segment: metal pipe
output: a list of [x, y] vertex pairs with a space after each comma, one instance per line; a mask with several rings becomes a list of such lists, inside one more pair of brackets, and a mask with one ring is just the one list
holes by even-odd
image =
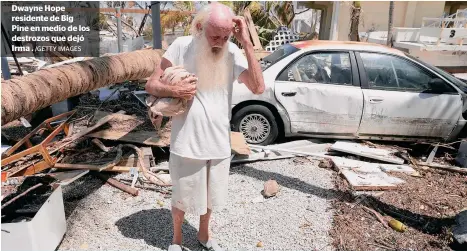
[[387, 46], [392, 47], [393, 28], [393, 17], [394, 5], [394, 1], [390, 1], [389, 4], [389, 12], [388, 29], [387, 42]]
[[11, 75], [7, 59], [6, 57], [1, 57], [1, 67], [4, 80], [6, 80], [11, 79]]
[[153, 49], [162, 49], [161, 32], [160, 13], [160, 2], [158, 1], [151, 1], [152, 24], [153, 30]]
[[117, 27], [117, 32], [118, 48], [118, 52], [121, 53], [123, 51], [122, 34], [121, 14], [121, 8], [119, 7], [116, 8]]

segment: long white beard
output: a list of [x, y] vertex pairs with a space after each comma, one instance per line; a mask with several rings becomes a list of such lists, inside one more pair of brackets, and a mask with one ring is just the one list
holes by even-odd
[[217, 53], [212, 52], [204, 32], [195, 38], [194, 36], [194, 41], [196, 56], [195, 55], [196, 71], [196, 75], [198, 78], [197, 88], [200, 90], [210, 90], [219, 89], [229, 84], [229, 77], [233, 68], [233, 64], [228, 52], [228, 43]]

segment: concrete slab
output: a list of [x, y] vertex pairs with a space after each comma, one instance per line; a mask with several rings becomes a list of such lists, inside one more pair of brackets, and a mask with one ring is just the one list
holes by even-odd
[[393, 152], [389, 150], [383, 149], [370, 148], [370, 147], [357, 143], [345, 141], [339, 141], [334, 144], [331, 147], [332, 150], [343, 152], [356, 155], [365, 157], [375, 159], [386, 162], [398, 164], [403, 164], [405, 160], [392, 155]]

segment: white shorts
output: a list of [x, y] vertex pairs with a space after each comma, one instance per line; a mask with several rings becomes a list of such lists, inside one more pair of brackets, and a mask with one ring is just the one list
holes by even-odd
[[203, 160], [187, 158], [171, 153], [169, 160], [169, 165], [170, 175], [172, 182], [172, 206], [177, 208], [187, 213], [198, 215], [202, 215], [206, 214], [208, 208], [214, 211], [220, 210], [225, 206], [228, 194], [228, 180], [231, 158], [216, 160]]

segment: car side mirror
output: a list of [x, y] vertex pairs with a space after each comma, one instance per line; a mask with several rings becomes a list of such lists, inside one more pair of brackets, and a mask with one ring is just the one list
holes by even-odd
[[445, 84], [444, 80], [443, 80], [439, 78], [434, 78], [430, 80], [428, 84], [429, 90], [436, 93], [442, 93], [444, 92], [446, 88], [445, 89]]

